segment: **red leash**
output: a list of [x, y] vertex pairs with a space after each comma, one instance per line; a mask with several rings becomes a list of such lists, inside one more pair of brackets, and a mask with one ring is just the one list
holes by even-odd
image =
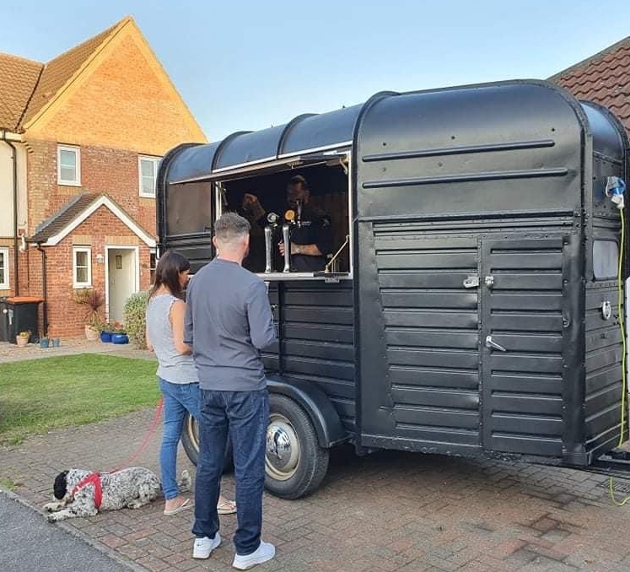
[[[163, 408], [163, 397], [160, 397], [156, 407], [154, 417], [142, 441], [136, 451], [123, 463], [117, 467], [109, 471], [110, 474], [118, 471], [128, 465], [140, 455], [146, 448], [150, 440], [153, 436], [159, 424]], [[72, 490], [71, 495], [73, 496], [81, 489], [89, 485], [94, 485], [94, 503], [97, 510], [100, 506], [102, 501], [102, 492], [101, 473], [97, 472], [92, 472], [78, 483]]]
[[135, 452], [123, 463], [117, 467], [108, 472], [112, 473], [116, 472], [129, 465], [145, 450], [158, 427], [161, 417], [163, 409], [163, 397], [160, 397], [159, 401], [158, 401], [153, 419], [142, 441]]

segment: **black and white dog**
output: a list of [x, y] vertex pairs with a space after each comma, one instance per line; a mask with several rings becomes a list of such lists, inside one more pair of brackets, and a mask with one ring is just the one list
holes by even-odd
[[[53, 490], [57, 502], [48, 503], [42, 508], [49, 512], [48, 521], [53, 522], [69, 518], [93, 516], [101, 510], [116, 510], [124, 508], [137, 509], [162, 496], [161, 482], [155, 473], [143, 467], [131, 467], [111, 473], [98, 473], [77, 469], [65, 470], [55, 478]], [[187, 471], [183, 471], [179, 486], [181, 493], [191, 490], [191, 477]]]

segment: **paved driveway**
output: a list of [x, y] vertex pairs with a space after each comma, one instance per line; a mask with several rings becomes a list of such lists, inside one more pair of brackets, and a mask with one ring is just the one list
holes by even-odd
[[[496, 571], [551, 572], [597, 571], [606, 572], [630, 571], [630, 507], [615, 508], [607, 498], [606, 478], [589, 473], [499, 461], [484, 461], [389, 452], [357, 459], [348, 448], [335, 453], [329, 475], [319, 493], [299, 501], [286, 501], [266, 496], [264, 538], [277, 544], [279, 557], [259, 570], [277, 571], [410, 572], [433, 571], [492, 572]], [[120, 463], [135, 449], [151, 419], [151, 410], [92, 425], [59, 431], [31, 439], [18, 447], [0, 450], [0, 476], [21, 482], [17, 492], [36, 506], [49, 501], [52, 480], [58, 471], [69, 466], [105, 470]], [[107, 548], [149, 570], [229, 570], [234, 551], [229, 541], [235, 529], [235, 517], [222, 517], [222, 534], [227, 540], [211, 559], [202, 563], [191, 560], [191, 512], [164, 518], [160, 502], [136, 511], [124, 510], [65, 522]], [[156, 470], [158, 434], [137, 463]], [[233, 495], [233, 477], [224, 478], [224, 491]], [[182, 454], [180, 468], [191, 467]]]

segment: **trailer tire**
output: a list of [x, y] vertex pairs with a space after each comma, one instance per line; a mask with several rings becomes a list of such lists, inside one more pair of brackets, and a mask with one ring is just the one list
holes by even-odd
[[[198, 462], [199, 456], [198, 424], [194, 417], [189, 413], [187, 413], [184, 422], [181, 440], [183, 447], [190, 461], [196, 466]], [[230, 471], [233, 465], [232, 462], [232, 444], [230, 439], [228, 442], [226, 449], [224, 463], [224, 472]]]
[[283, 499], [296, 499], [312, 493], [317, 489], [327, 472], [329, 459], [329, 450], [320, 446], [315, 428], [309, 416], [302, 407], [293, 400], [285, 396], [271, 393], [269, 398], [270, 406], [270, 415], [266, 441], [265, 476], [265, 486], [270, 493]]

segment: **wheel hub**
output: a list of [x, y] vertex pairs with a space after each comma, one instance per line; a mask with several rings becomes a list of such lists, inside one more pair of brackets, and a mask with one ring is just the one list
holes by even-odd
[[299, 463], [300, 453], [300, 444], [295, 430], [289, 421], [283, 416], [275, 414], [271, 416], [266, 437], [266, 465], [267, 471], [275, 480], [288, 480], [295, 472]]

